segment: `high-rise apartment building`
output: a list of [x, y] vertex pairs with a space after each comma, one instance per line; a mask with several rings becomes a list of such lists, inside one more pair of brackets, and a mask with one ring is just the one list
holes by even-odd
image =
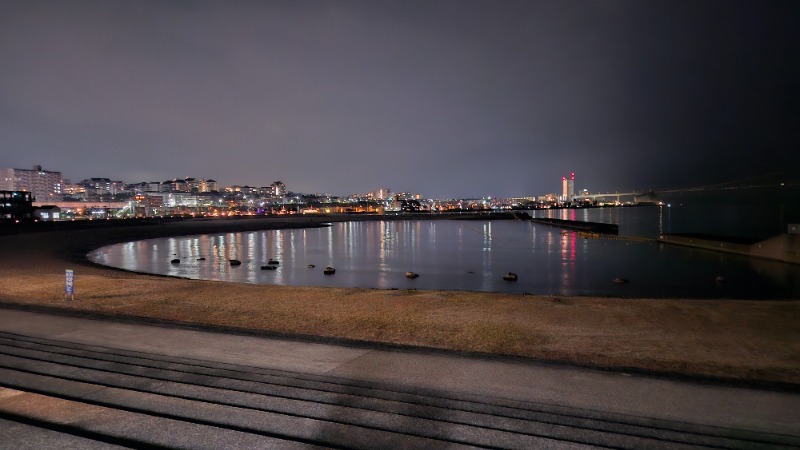
[[40, 203], [52, 202], [61, 200], [63, 196], [62, 187], [62, 176], [61, 172], [48, 171], [43, 170], [41, 166], [35, 166], [32, 170], [10, 168], [0, 169], [0, 190], [13, 191], [20, 191], [31, 192], [34, 196], [36, 201]]
[[567, 177], [562, 176], [562, 190], [561, 201], [567, 202], [571, 202], [575, 196], [575, 191], [574, 187], [575, 175], [572, 171], [568, 180]]
[[199, 192], [207, 192], [218, 191], [219, 187], [217, 181], [212, 179], [206, 180], [201, 179], [199, 183]]
[[79, 185], [83, 187], [85, 192], [90, 196], [111, 195], [116, 195], [126, 191], [124, 182], [112, 180], [108, 178], [91, 178], [82, 180]]
[[188, 192], [195, 193], [200, 192], [200, 181], [195, 178], [191, 177], [188, 177], [184, 179], [185, 185], [185, 191]]
[[275, 181], [277, 182], [273, 182], [270, 186], [273, 190], [273, 195], [279, 197], [285, 196], [286, 194], [286, 188], [285, 184], [281, 181]]
[[575, 174], [573, 171], [570, 175], [570, 179], [568, 181], [568, 201], [570, 201], [574, 198], [575, 194], [574, 184], [575, 180]]
[[387, 200], [392, 198], [393, 196], [391, 189], [387, 188], [382, 188], [372, 193], [373, 198], [383, 200]]

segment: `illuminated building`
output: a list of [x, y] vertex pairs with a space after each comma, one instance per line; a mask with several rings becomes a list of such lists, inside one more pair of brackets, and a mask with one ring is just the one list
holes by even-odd
[[568, 179], [562, 175], [562, 190], [561, 201], [566, 202], [570, 202], [574, 199], [575, 195], [575, 191], [574, 187], [575, 175], [573, 171]]
[[55, 221], [61, 219], [61, 208], [57, 206], [53, 205], [45, 205], [35, 208], [33, 214], [34, 218], [43, 221]]
[[23, 191], [32, 193], [38, 202], [43, 203], [48, 203], [62, 200], [62, 176], [61, 172], [47, 171], [43, 170], [41, 166], [36, 166], [31, 170], [6, 168], [8, 169], [0, 169], [0, 190], [11, 191]]
[[270, 186], [273, 190], [272, 194], [277, 197], [281, 197], [286, 195], [286, 188], [285, 184], [281, 181], [275, 181], [277, 182], [273, 182]]
[[211, 179], [207, 180], [203, 180], [201, 179], [199, 183], [199, 192], [210, 192], [219, 190], [218, 184], [215, 180]]
[[189, 177], [188, 177], [184, 179], [185, 185], [185, 191], [187, 192], [196, 193], [200, 191], [200, 181], [195, 178]]
[[570, 179], [568, 181], [568, 190], [567, 194], [568, 198], [568, 201], [570, 201], [574, 198], [575, 194], [574, 185], [575, 178], [575, 174], [573, 171], [570, 175]]
[[91, 178], [82, 180], [78, 185], [88, 197], [92, 198], [104, 195], [110, 195], [114, 196], [120, 193], [125, 193], [125, 184], [121, 181], [114, 181], [107, 178]]
[[2, 190], [0, 193], [0, 221], [12, 220], [29, 220], [33, 218], [34, 210], [32, 203], [35, 200], [30, 192], [16, 191], [8, 191]]

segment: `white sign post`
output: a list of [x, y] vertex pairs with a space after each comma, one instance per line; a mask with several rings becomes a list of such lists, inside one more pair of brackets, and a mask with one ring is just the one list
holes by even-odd
[[67, 300], [74, 300], [74, 273], [72, 269], [67, 269], [65, 273], [65, 292]]

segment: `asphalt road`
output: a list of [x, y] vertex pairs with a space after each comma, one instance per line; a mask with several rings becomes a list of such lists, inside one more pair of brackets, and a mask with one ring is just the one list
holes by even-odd
[[306, 447], [361, 448], [440, 448], [473, 447], [496, 448], [718, 448], [741, 449], [800, 448], [800, 394], [663, 379], [496, 358], [471, 357], [449, 353], [339, 345], [301, 340], [254, 337], [170, 327], [68, 317], [0, 308], [0, 434], [3, 448], [285, 448]]

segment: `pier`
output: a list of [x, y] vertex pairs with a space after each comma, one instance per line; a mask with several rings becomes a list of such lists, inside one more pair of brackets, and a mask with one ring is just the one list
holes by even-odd
[[534, 218], [530, 220], [535, 223], [543, 224], [573, 230], [588, 232], [607, 234], [618, 234], [618, 225], [616, 224], [570, 220], [547, 218]]

